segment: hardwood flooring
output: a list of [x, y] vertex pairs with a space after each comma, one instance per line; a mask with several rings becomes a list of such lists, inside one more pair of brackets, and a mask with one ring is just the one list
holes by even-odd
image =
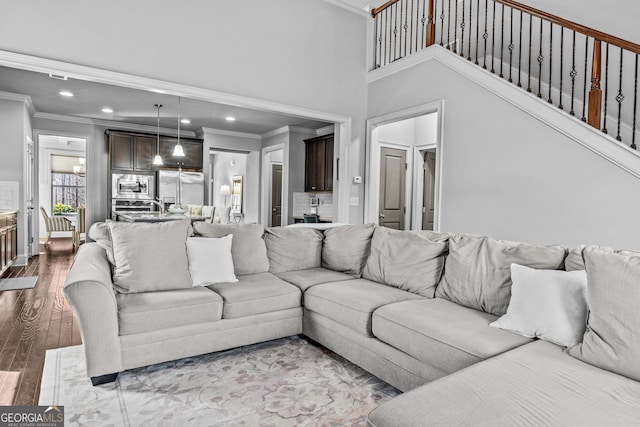
[[46, 349], [82, 344], [77, 321], [61, 290], [75, 255], [70, 237], [67, 239], [53, 239], [47, 248], [41, 244], [39, 255], [32, 258], [27, 266], [13, 267], [2, 277], [39, 276], [34, 288], [30, 289], [0, 292], [0, 405], [37, 405]]

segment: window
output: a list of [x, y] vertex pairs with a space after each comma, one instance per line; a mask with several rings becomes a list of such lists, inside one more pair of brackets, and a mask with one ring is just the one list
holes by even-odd
[[52, 187], [52, 212], [56, 204], [63, 204], [71, 206], [76, 210], [80, 207], [86, 206], [86, 178], [83, 176], [77, 175], [73, 173], [58, 173], [54, 172], [51, 177]]

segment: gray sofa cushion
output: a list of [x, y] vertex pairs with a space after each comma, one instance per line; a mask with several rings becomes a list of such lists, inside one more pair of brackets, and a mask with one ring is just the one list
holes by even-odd
[[345, 273], [360, 278], [370, 252], [371, 240], [375, 227], [375, 223], [361, 225], [347, 225], [338, 227], [330, 228], [324, 231], [324, 238], [322, 250], [322, 266], [325, 268]]
[[223, 300], [219, 295], [206, 288], [190, 288], [192, 289], [126, 294], [117, 294], [119, 335], [127, 335], [141, 333], [181, 326], [220, 320], [222, 316]]
[[269, 262], [266, 252], [266, 246], [263, 237], [264, 233], [264, 229], [261, 225], [255, 224], [215, 224], [198, 221], [193, 223], [195, 234], [202, 237], [219, 238], [231, 234], [233, 235], [233, 242], [231, 251], [236, 275], [243, 275], [267, 272], [269, 269]]
[[323, 232], [312, 228], [302, 227], [272, 227], [265, 230], [265, 239], [270, 267], [269, 272], [276, 274], [290, 271], [321, 267], [321, 259], [323, 236]]
[[445, 265], [445, 272], [436, 291], [435, 295], [468, 307], [478, 309], [499, 316], [505, 314], [510, 300], [511, 289], [510, 264], [514, 263], [538, 269], [561, 269], [567, 251], [563, 246], [501, 241], [485, 237], [472, 237], [461, 235], [454, 235], [449, 240], [449, 252]]
[[374, 409], [368, 416], [367, 426], [379, 427], [466, 426], [470, 425], [489, 426], [636, 426], [640, 417], [640, 383], [581, 362], [563, 353], [562, 348], [545, 341], [536, 341], [482, 362], [406, 393]]
[[528, 338], [488, 326], [497, 317], [478, 310], [467, 308], [443, 299], [437, 298], [395, 303], [381, 307], [373, 313], [372, 326], [373, 335], [382, 341], [446, 373], [451, 373], [483, 360], [532, 341]]
[[115, 265], [115, 262], [113, 252], [113, 247], [112, 243], [108, 224], [112, 220], [107, 220], [104, 222], [97, 222], [93, 224], [90, 228], [87, 235], [106, 251], [107, 258], [112, 265]]
[[314, 286], [305, 292], [305, 307], [310, 310], [323, 315], [365, 336], [372, 337], [371, 322], [372, 313], [381, 306], [395, 302], [417, 299], [423, 299], [421, 296], [389, 286], [363, 279], [355, 279], [347, 281], [336, 282]]
[[207, 287], [218, 294], [224, 299], [223, 315], [224, 319], [236, 318], [300, 307], [301, 303], [301, 291], [295, 286], [282, 280], [270, 273], [260, 273], [256, 274], [236, 276], [239, 282], [214, 284]]
[[316, 285], [326, 283], [355, 279], [353, 276], [340, 272], [319, 267], [310, 269], [290, 271], [276, 274], [276, 276], [299, 287], [304, 292], [309, 288]]
[[596, 248], [585, 248], [584, 255], [588, 281], [587, 288], [587, 296], [590, 313], [583, 342], [569, 350], [569, 354], [585, 362], [640, 382], [640, 254], [628, 252], [615, 254]]
[[377, 227], [373, 235], [371, 245], [371, 251], [363, 273], [363, 277], [370, 280], [392, 286], [430, 298], [434, 296], [436, 287], [440, 279], [445, 261], [447, 244], [443, 242], [434, 242], [425, 237], [419, 232], [394, 230], [383, 227]]
[[585, 266], [583, 256], [583, 252], [585, 248], [589, 247], [593, 248], [597, 248], [607, 252], [615, 252], [614, 249], [608, 247], [602, 246], [580, 245], [570, 250], [565, 259], [565, 270], [570, 271], [585, 270]]
[[186, 241], [191, 231], [191, 224], [189, 220], [176, 220], [159, 223], [134, 223], [112, 222], [108, 224], [113, 246], [115, 264], [113, 274], [114, 287], [121, 293], [133, 293], [179, 289], [187, 289], [192, 287], [192, 282], [188, 269], [188, 262], [186, 246]]

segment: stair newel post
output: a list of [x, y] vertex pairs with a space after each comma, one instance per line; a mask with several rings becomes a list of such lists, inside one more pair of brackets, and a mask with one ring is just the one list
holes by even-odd
[[601, 65], [601, 40], [594, 39], [592, 62], [591, 85], [588, 97], [588, 112], [587, 121], [589, 125], [599, 129], [601, 121], [602, 90], [600, 86], [602, 66]]
[[435, 0], [428, 0], [428, 8], [427, 17], [428, 15], [426, 38], [426, 47], [428, 47], [435, 44], [436, 35], [435, 14]]

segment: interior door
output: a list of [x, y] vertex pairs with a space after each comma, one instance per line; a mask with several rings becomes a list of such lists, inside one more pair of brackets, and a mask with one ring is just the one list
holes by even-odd
[[422, 228], [424, 230], [433, 230], [434, 225], [435, 203], [435, 176], [436, 154], [435, 152], [427, 151], [424, 156], [424, 180], [423, 185]]
[[405, 202], [406, 169], [406, 158], [407, 154], [404, 150], [388, 148], [381, 148], [380, 157], [380, 184], [379, 207], [379, 225], [394, 229], [405, 230], [405, 213], [406, 209]]
[[282, 226], [282, 165], [274, 164], [272, 166], [272, 176], [271, 183], [272, 181], [271, 196], [271, 205], [272, 213], [270, 226]]

